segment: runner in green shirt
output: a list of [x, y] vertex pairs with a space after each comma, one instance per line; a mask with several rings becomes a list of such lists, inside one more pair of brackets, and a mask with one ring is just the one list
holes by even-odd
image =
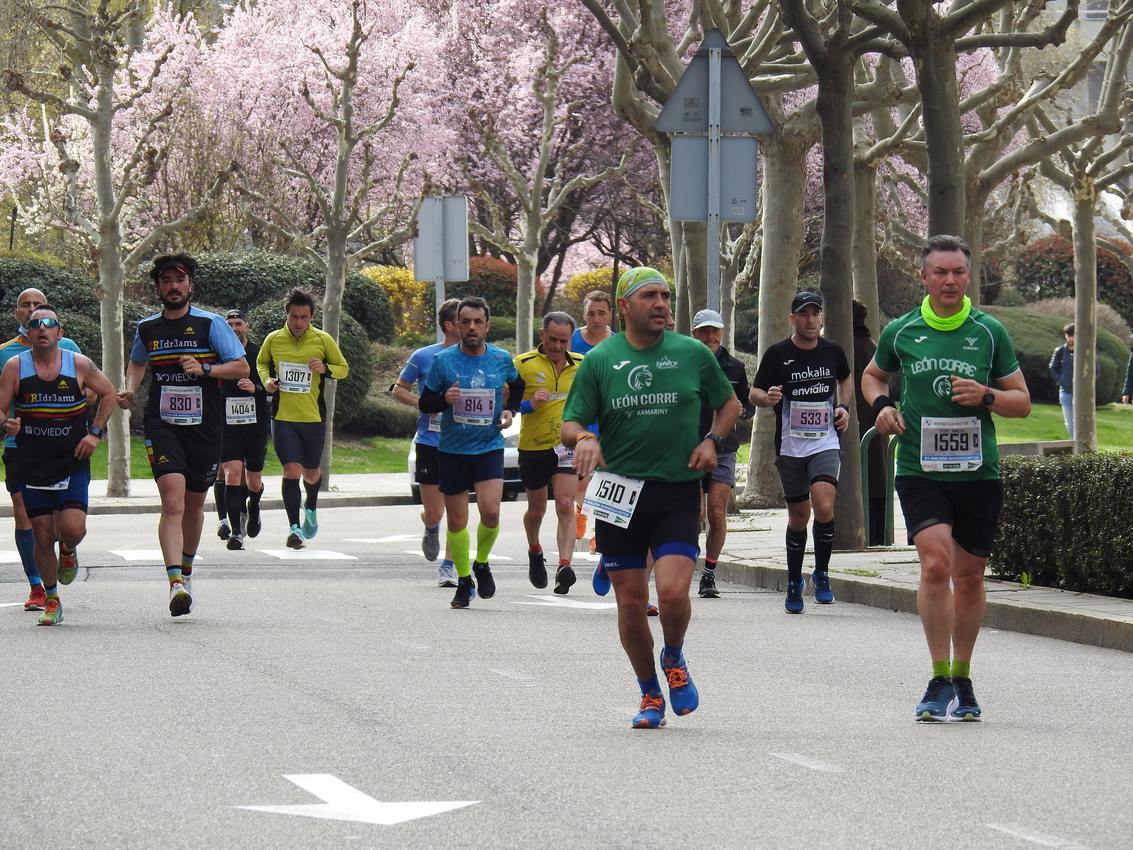
[[[741, 409], [732, 387], [713, 354], [701, 342], [664, 330], [670, 314], [670, 290], [666, 279], [654, 269], [641, 267], [628, 270], [619, 280], [616, 294], [626, 333], [609, 338], [588, 353], [579, 366], [567, 400], [561, 434], [564, 445], [575, 450], [575, 469], [580, 477], [593, 474], [585, 502], [596, 523], [597, 544], [617, 597], [621, 640], [638, 680], [642, 695], [641, 709], [632, 722], [635, 728], [656, 728], [665, 723], [665, 704], [653, 659], [653, 643], [646, 613], [648, 599], [647, 554], [652, 552], [665, 644], [660, 657], [674, 711], [682, 716], [698, 708], [698, 693], [684, 660], [683, 642], [691, 614], [689, 590], [698, 555], [700, 479], [716, 467], [717, 446], [734, 425]], [[699, 426], [701, 402], [716, 410], [710, 432], [702, 435]], [[586, 428], [597, 419], [600, 438]]]
[[[992, 412], [1007, 417], [1026, 417], [1030, 411], [1030, 397], [1006, 330], [993, 317], [973, 308], [965, 293], [970, 282], [970, 248], [958, 237], [941, 235], [930, 238], [923, 248], [921, 278], [928, 292], [921, 306], [884, 327], [875, 355], [862, 376], [862, 396], [874, 407], [878, 431], [898, 438], [896, 485], [911, 542], [916, 546], [921, 566], [917, 605], [932, 659], [933, 676], [916, 711], [917, 721], [979, 720], [981, 713], [970, 679], [970, 661], [985, 609], [984, 570], [993, 544], [1003, 500]], [[886, 395], [889, 379], [901, 372], [901, 410]]]

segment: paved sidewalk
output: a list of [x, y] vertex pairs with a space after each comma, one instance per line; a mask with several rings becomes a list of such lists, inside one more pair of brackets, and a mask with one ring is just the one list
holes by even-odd
[[[1078, 593], [987, 579], [987, 607], [983, 627], [1020, 632], [1133, 652], [1133, 600]], [[895, 546], [856, 552], [835, 552], [831, 561], [831, 585], [838, 602], [851, 602], [916, 614], [916, 592], [919, 579], [919, 563], [913, 546]], [[780, 590], [785, 594], [787, 576], [785, 551], [786, 509], [747, 511], [729, 518], [729, 530], [717, 575], [727, 581], [750, 586]], [[907, 539], [900, 510], [895, 512], [895, 541], [903, 543]], [[813, 541], [808, 540], [808, 550], [804, 565], [804, 576], [813, 569]], [[808, 580], [807, 605], [814, 605]]]
[[[1020, 632], [1133, 652], [1133, 601], [1036, 587], [987, 579], [988, 599], [985, 627]], [[913, 547], [896, 546], [857, 552], [835, 552], [831, 564], [831, 584], [838, 601], [915, 613], [919, 567]], [[786, 509], [747, 511], [729, 518], [729, 532], [717, 575], [723, 580], [744, 585], [785, 591], [786, 573], [784, 538], [786, 526]], [[406, 473], [340, 474], [332, 476], [330, 490], [319, 495], [319, 508], [401, 505], [412, 503]], [[157, 513], [161, 510], [155, 482], [147, 477], [131, 481], [131, 497], [106, 498], [106, 481], [91, 482], [90, 514]], [[267, 476], [262, 506], [269, 511], [282, 508], [279, 476]], [[906, 540], [900, 511], [896, 511], [895, 541]], [[11, 507], [6, 498], [0, 506], [0, 516], [11, 517]], [[813, 564], [813, 553], [809, 549], [803, 572], [808, 574]]]

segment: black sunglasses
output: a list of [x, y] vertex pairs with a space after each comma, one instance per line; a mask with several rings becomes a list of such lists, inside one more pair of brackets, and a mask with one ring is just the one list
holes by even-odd
[[34, 329], [42, 328], [51, 329], [60, 326], [60, 321], [56, 318], [44, 317], [46, 318], [37, 318], [31, 319], [28, 323], [28, 329]]

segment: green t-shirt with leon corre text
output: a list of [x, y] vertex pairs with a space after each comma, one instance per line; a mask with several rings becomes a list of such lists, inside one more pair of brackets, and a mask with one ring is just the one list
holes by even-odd
[[[958, 405], [951, 400], [951, 376], [975, 380], [990, 386], [1020, 369], [1008, 332], [999, 321], [975, 308], [960, 327], [951, 331], [935, 330], [925, 322], [918, 308], [890, 322], [882, 331], [874, 358], [879, 368], [888, 373], [901, 371], [901, 411], [907, 431], [898, 438], [896, 475], [917, 476], [945, 481], [997, 479], [999, 475], [999, 454], [991, 412], [983, 406], [969, 407]], [[979, 420], [983, 463], [978, 469], [958, 471], [924, 470], [921, 461], [921, 422], [924, 417], [975, 417]]]
[[688, 457], [705, 436], [700, 431], [700, 408], [702, 401], [716, 410], [735, 396], [731, 384], [709, 349], [696, 339], [666, 331], [658, 343], [646, 349], [634, 349], [623, 334], [611, 337], [589, 352], [578, 367], [562, 418], [586, 425], [598, 420], [602, 453], [608, 471], [631, 478], [676, 482], [702, 478], [703, 472], [688, 469]]

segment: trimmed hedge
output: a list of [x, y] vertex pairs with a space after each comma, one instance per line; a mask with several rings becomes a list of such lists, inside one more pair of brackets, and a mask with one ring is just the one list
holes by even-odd
[[[445, 283], [445, 298], [461, 298], [470, 295], [483, 297], [488, 303], [492, 319], [499, 317], [516, 315], [517, 282], [518, 271], [515, 265], [506, 261], [488, 256], [472, 256], [469, 261], [469, 281]], [[435, 304], [435, 286], [430, 283], [427, 287], [425, 303], [429, 305]], [[540, 299], [536, 298], [537, 309]]]
[[[1030, 243], [1021, 250], [1016, 269], [1016, 289], [1030, 301], [1062, 297], [1074, 297], [1075, 289], [1073, 244], [1062, 236], [1049, 236]], [[1098, 246], [1096, 264], [1098, 300], [1111, 306], [1128, 322], [1133, 324], [1133, 276], [1118, 255]]]
[[[350, 367], [349, 375], [345, 380], [338, 382], [334, 421], [336, 427], [349, 427], [350, 421], [361, 409], [373, 380], [374, 358], [371, 343], [360, 324], [348, 313], [344, 311], [341, 318], [339, 346]], [[284, 326], [285, 320], [281, 302], [273, 301], [252, 308], [245, 316], [253, 329], [250, 336], [259, 343], [272, 331]], [[314, 321], [315, 327], [322, 327], [323, 319], [321, 307], [316, 307]]]
[[382, 398], [366, 398], [351, 419], [345, 429], [353, 434], [368, 436], [380, 436], [398, 438], [411, 437], [416, 433], [417, 417], [413, 410], [388, 397]]
[[[1062, 328], [1065, 322], [1057, 317], [1033, 315], [1025, 308], [989, 307], [986, 312], [998, 319], [1009, 333], [1033, 400], [1058, 402], [1057, 386], [1049, 374], [1049, 362], [1055, 348], [1063, 342]], [[1121, 340], [1109, 332], [1099, 328], [1097, 351], [1101, 372], [1096, 382], [1096, 405], [1100, 406], [1119, 400], [1129, 359], [1129, 349]]]
[[[219, 305], [222, 313], [235, 307], [247, 312], [269, 300], [282, 300], [283, 295], [293, 287], [301, 286], [321, 296], [325, 289], [325, 272], [315, 260], [255, 249], [250, 251], [205, 253], [197, 255], [198, 268], [194, 283], [194, 301]], [[356, 272], [348, 272], [342, 306], [362, 327], [370, 340], [388, 342], [393, 336], [393, 315], [386, 292], [371, 280]]]
[[1009, 456], [1000, 460], [1004, 489], [1004, 503], [997, 542], [989, 563], [998, 575], [1018, 581], [1025, 571], [1033, 584], [1133, 599], [1133, 548], [1129, 544], [1129, 518], [1133, 513], [1133, 455], [1104, 453], [1040, 458]]

